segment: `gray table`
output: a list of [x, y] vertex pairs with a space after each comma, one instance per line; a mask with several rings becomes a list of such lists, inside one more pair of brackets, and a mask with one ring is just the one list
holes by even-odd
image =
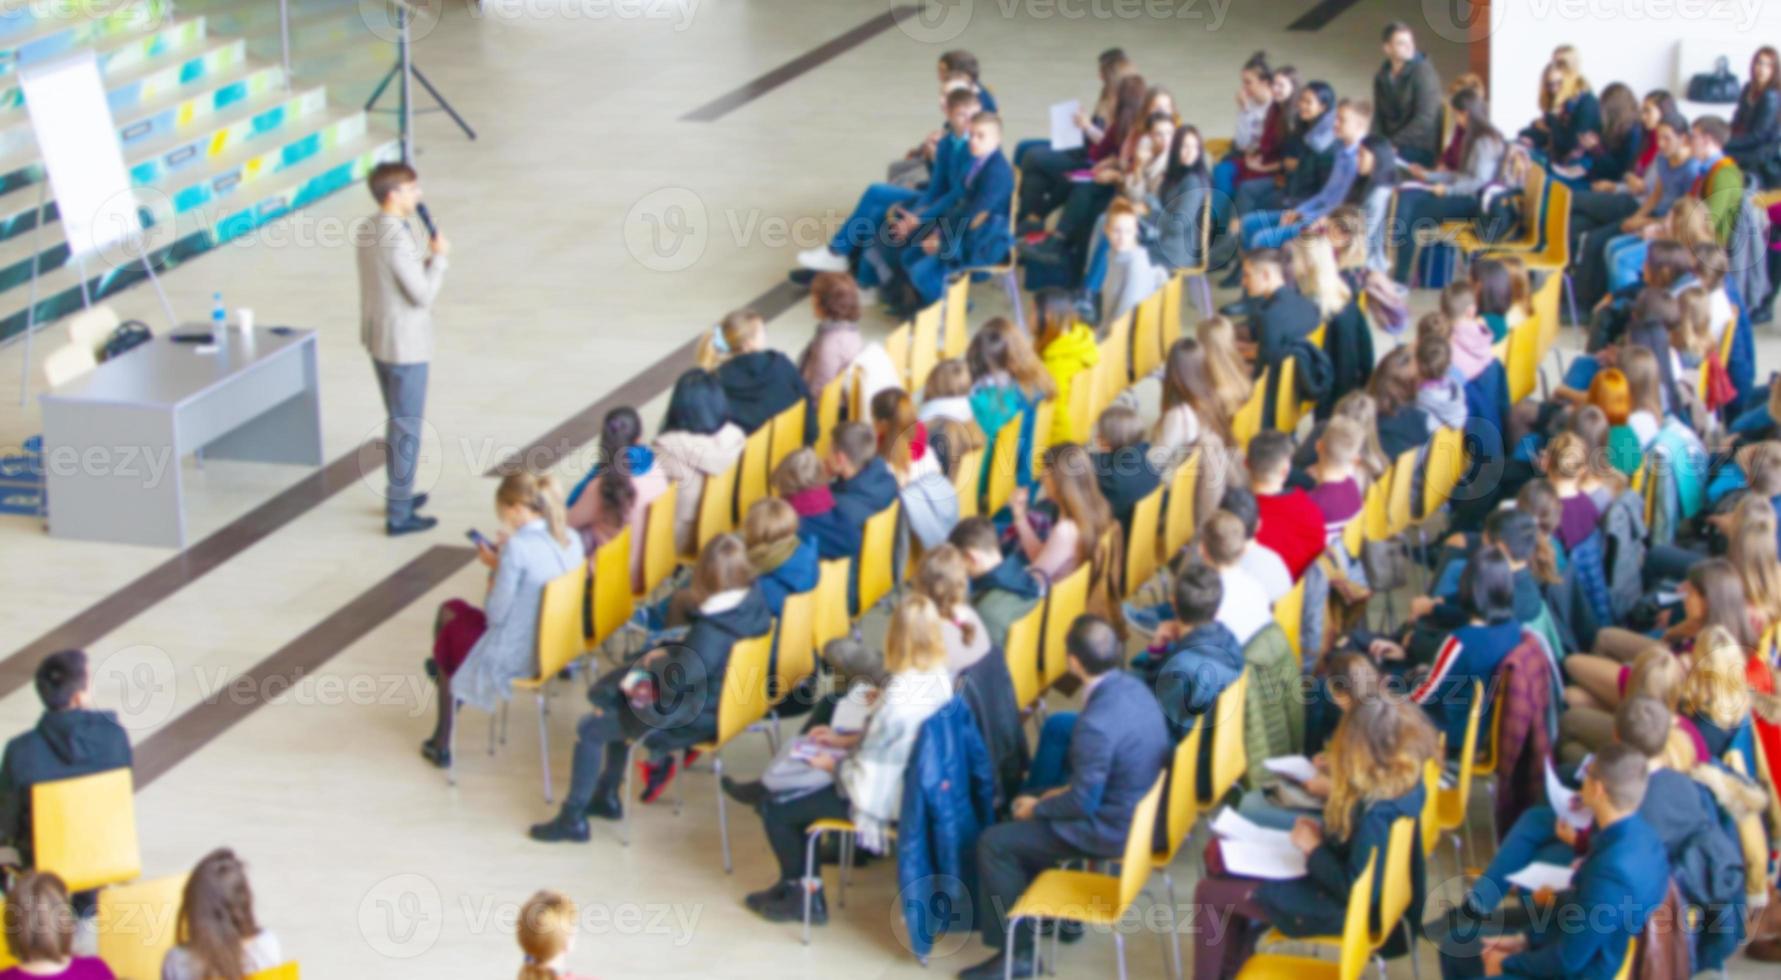
[[[217, 351], [200, 353], [200, 346], [160, 336], [41, 396], [49, 533], [59, 537], [183, 548], [186, 542], [181, 465], [185, 456], [200, 452], [203, 458], [320, 466], [322, 462], [316, 332], [298, 329], [282, 336], [258, 327], [250, 337], [231, 328]], [[208, 327], [188, 326], [181, 333], [206, 331]]]

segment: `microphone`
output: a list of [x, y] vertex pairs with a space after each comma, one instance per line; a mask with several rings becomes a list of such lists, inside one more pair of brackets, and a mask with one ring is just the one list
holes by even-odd
[[438, 229], [430, 213], [430, 211], [425, 203], [420, 203], [416, 205], [416, 212], [426, 229], [430, 238], [438, 238]]

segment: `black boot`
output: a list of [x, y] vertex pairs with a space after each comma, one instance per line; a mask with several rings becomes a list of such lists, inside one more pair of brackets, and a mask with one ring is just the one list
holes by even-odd
[[588, 825], [585, 819], [560, 813], [557, 817], [547, 822], [534, 825], [530, 828], [529, 835], [533, 840], [541, 842], [585, 842], [589, 840], [590, 834]]
[[728, 776], [723, 776], [720, 781], [722, 791], [732, 799], [746, 806], [754, 807], [760, 805], [768, 795], [766, 787], [759, 781], [751, 781], [743, 782], [735, 780]]
[[[805, 886], [797, 882], [789, 882], [777, 893], [761, 902], [754, 910], [764, 918], [774, 922], [801, 922], [804, 917]], [[825, 925], [828, 917], [823, 891], [819, 886], [810, 896], [810, 920], [813, 925]]]
[[623, 818], [623, 804], [616, 789], [603, 794], [596, 794], [584, 810], [584, 816], [588, 817], [615, 821]]
[[[1021, 948], [1018, 944], [1014, 950], [1001, 950], [988, 959], [958, 973], [959, 980], [998, 980], [1010, 972], [1015, 977], [1035, 977], [1040, 975], [1042, 963], [1031, 947]], [[1013, 959], [1011, 972], [1005, 965], [1005, 958]]]

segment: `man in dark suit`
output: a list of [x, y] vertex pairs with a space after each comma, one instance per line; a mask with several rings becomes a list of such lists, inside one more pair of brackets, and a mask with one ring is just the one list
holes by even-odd
[[[1034, 975], [1038, 964], [1031, 929], [1024, 929], [1008, 944], [1006, 914], [1034, 878], [1063, 859], [1113, 859], [1123, 854], [1135, 806], [1156, 782], [1171, 748], [1166, 722], [1156, 698], [1140, 679], [1118, 670], [1123, 658], [1122, 643], [1106, 619], [1086, 614], [1075, 621], [1066, 638], [1069, 669], [1084, 685], [1084, 708], [1068, 728], [1067, 782], [1036, 795], [1021, 795], [1012, 803], [1013, 820], [990, 827], [978, 839], [979, 922], [985, 944], [999, 950], [995, 956], [958, 974], [964, 980], [1002, 977], [1008, 956], [1017, 975]], [[1056, 715], [1047, 724], [1047, 736], [1056, 737], [1068, 715]]]
[[983, 111], [972, 119], [968, 148], [972, 161], [967, 170], [963, 193], [948, 210], [938, 216], [929, 227], [916, 232], [909, 247], [903, 250], [899, 259], [922, 307], [939, 300], [949, 274], [965, 268], [1004, 262], [1012, 245], [1010, 217], [1014, 187], [1014, 171], [1001, 151], [1002, 123], [997, 115]]
[[1249, 345], [1243, 350], [1252, 355], [1258, 377], [1285, 358], [1292, 343], [1306, 336], [1322, 321], [1317, 307], [1286, 280], [1284, 254], [1277, 250], [1263, 249], [1251, 253], [1244, 259], [1243, 284], [1246, 296], [1242, 312], [1249, 315]]
[[128, 736], [112, 712], [92, 710], [88, 658], [83, 651], [69, 650], [51, 655], [39, 665], [35, 678], [35, 688], [46, 710], [34, 728], [8, 741], [0, 767], [0, 844], [16, 849], [22, 867], [32, 867], [31, 789], [34, 785], [132, 766], [132, 752]]

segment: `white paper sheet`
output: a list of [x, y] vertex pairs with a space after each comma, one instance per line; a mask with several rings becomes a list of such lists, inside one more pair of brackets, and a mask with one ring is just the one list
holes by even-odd
[[1075, 121], [1075, 117], [1081, 110], [1080, 100], [1071, 100], [1050, 106], [1050, 141], [1052, 150], [1067, 150], [1079, 148], [1084, 145], [1084, 134]]
[[1290, 843], [1283, 847], [1231, 839], [1220, 841], [1220, 851], [1226, 870], [1233, 875], [1268, 880], [1287, 880], [1306, 876], [1308, 867], [1306, 856]]
[[1593, 814], [1578, 800], [1578, 793], [1565, 786], [1556, 775], [1550, 760], [1547, 760], [1545, 769], [1546, 791], [1549, 804], [1560, 817], [1579, 830], [1586, 829], [1593, 824]]
[[1571, 867], [1541, 862], [1536, 862], [1506, 877], [1508, 882], [1531, 892], [1536, 892], [1543, 888], [1549, 888], [1556, 891], [1568, 888], [1572, 879], [1572, 871]]
[[1300, 755], [1272, 758], [1264, 761], [1263, 765], [1269, 771], [1302, 784], [1309, 781], [1317, 775], [1316, 769], [1310, 758]]
[[1231, 807], [1225, 807], [1211, 823], [1211, 830], [1223, 840], [1273, 847], [1292, 847], [1289, 831], [1278, 830], [1261, 826], [1244, 817]]

